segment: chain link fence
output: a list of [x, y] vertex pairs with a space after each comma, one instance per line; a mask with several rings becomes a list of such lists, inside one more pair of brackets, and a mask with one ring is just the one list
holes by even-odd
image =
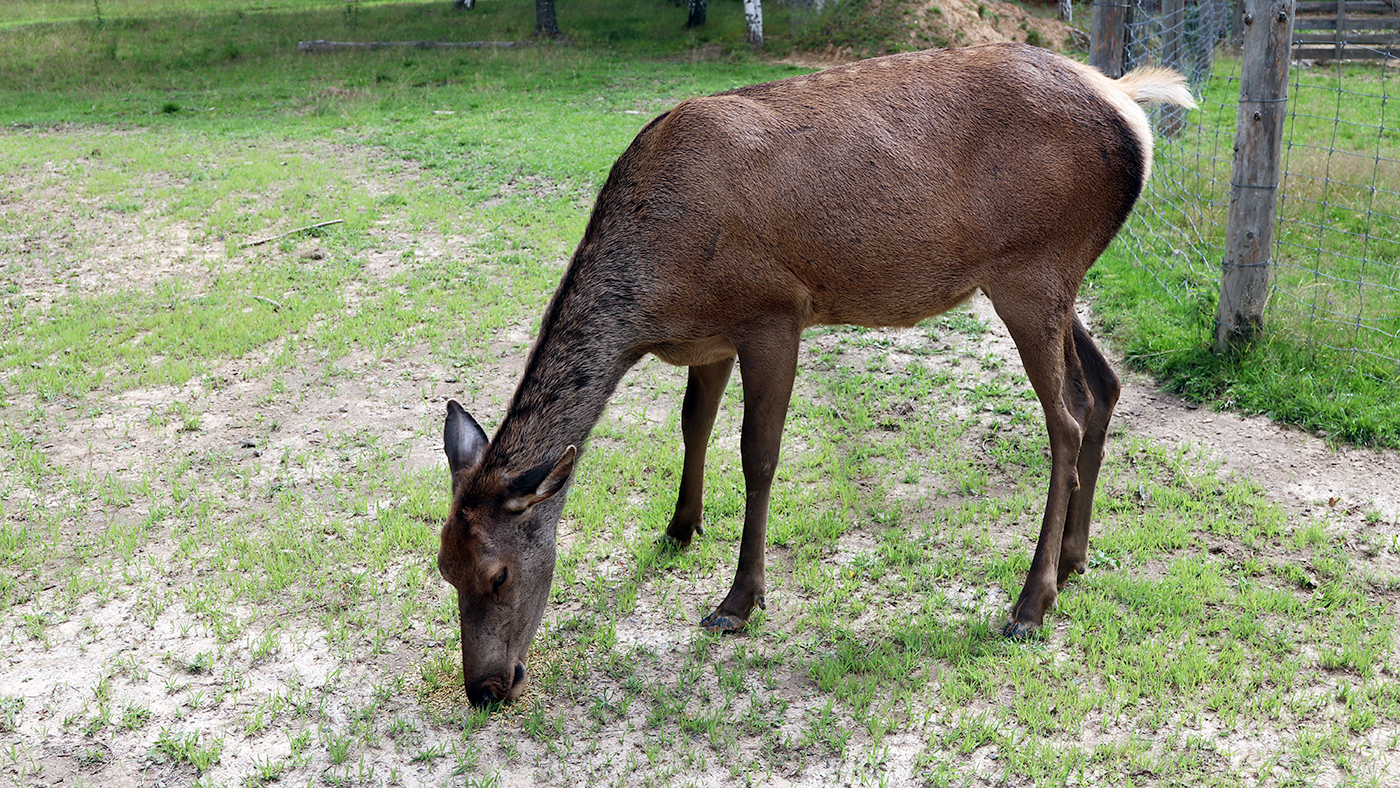
[[[1392, 99], [1400, 64], [1390, 49], [1348, 42], [1345, 29], [1336, 35], [1335, 55], [1326, 60], [1294, 60], [1290, 67], [1269, 292], [1265, 314], [1269, 333], [1312, 351], [1345, 354], [1354, 370], [1386, 381], [1400, 377], [1400, 164], [1400, 119]], [[1207, 0], [1164, 13], [1162, 0], [1116, 0], [1130, 3], [1124, 41], [1126, 66], [1174, 65], [1185, 72], [1202, 106], [1184, 118], [1161, 112], [1153, 118], [1158, 137], [1153, 176], [1119, 243], [1179, 303], [1196, 305], [1212, 317], [1225, 254], [1226, 221], [1232, 195], [1239, 194], [1232, 173], [1240, 90], [1237, 8], [1226, 0]]]

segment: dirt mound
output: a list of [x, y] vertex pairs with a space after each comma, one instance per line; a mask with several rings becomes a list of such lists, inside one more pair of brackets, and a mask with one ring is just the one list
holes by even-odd
[[[1087, 36], [1081, 31], [1059, 20], [1052, 7], [1038, 7], [1033, 11], [1016, 4], [999, 0], [907, 0], [901, 10], [902, 18], [896, 40], [887, 39], [889, 50], [943, 48], [1012, 41], [1026, 43], [1061, 52], [1087, 51]], [[817, 66], [827, 66], [866, 57], [879, 52], [857, 51], [851, 47], [832, 44], [816, 51], [810, 51], [788, 58], [786, 62]], [[879, 14], [882, 0], [872, 0], [864, 6], [864, 14]]]
[[999, 0], [923, 0], [910, 4], [910, 41], [917, 46], [960, 46], [1007, 41], [1023, 42], [1063, 52], [1082, 47], [1083, 34], [1067, 24], [1053, 17], [1037, 15], [1016, 4]]

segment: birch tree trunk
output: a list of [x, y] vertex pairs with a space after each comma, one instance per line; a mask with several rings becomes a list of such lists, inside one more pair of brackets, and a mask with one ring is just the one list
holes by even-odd
[[689, 9], [688, 18], [685, 27], [689, 28], [693, 28], [705, 25], [707, 8], [706, 0], [689, 0]]
[[746, 39], [751, 46], [756, 49], [761, 47], [763, 42], [761, 0], [744, 0], [744, 8], [747, 24], [747, 30]]

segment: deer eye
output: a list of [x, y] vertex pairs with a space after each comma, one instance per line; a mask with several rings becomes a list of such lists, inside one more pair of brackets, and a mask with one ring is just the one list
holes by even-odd
[[492, 594], [498, 594], [508, 578], [508, 569], [503, 567], [496, 576], [492, 579]]

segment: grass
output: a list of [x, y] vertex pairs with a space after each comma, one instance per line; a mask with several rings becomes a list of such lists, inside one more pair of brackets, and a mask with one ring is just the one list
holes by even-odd
[[[635, 11], [673, 38], [634, 46], [576, 27], [583, 45], [512, 52], [377, 52], [307, 59], [284, 46], [305, 30], [346, 33], [342, 8], [290, 2], [236, 19], [232, 3], [187, 16], [173, 3], [124, 16], [111, 2], [104, 27], [25, 16], [0, 35], [0, 68], [18, 79], [0, 95], [4, 325], [0, 335], [0, 727], [0, 775], [23, 786], [70, 768], [95, 784], [121, 781], [138, 761], [207, 785], [551, 784], [828, 783], [887, 784], [1383, 784], [1400, 728], [1400, 689], [1393, 660], [1396, 528], [1377, 512], [1362, 531], [1329, 507], [1291, 519], [1246, 482], [1220, 479], [1211, 459], [1117, 433], [1105, 465], [1088, 574], [1068, 587], [1041, 638], [1009, 644], [996, 632], [1027, 567], [1049, 469], [1039, 407], [990, 326], [964, 311], [899, 332], [820, 328], [808, 334], [772, 506], [768, 606], [744, 637], [712, 638], [693, 626], [728, 586], [744, 501], [736, 438], [742, 411], [737, 378], [719, 417], [707, 484], [707, 534], [679, 554], [658, 545], [678, 482], [681, 373], [650, 360], [629, 374], [593, 438], [563, 520], [551, 606], [531, 657], [532, 691], [519, 705], [483, 713], [462, 705], [455, 601], [432, 563], [447, 493], [439, 440], [443, 399], [458, 396], [494, 427], [541, 313], [611, 161], [649, 117], [683, 97], [797, 72], [725, 44], [697, 51], [667, 4]], [[363, 37], [434, 33], [402, 24], [472, 25], [437, 4], [365, 5], [358, 20]], [[160, 35], [130, 35], [114, 62], [95, 44], [126, 19]], [[241, 243], [334, 217], [344, 224], [246, 249]], [[244, 43], [238, 58], [220, 58], [231, 28]], [[502, 22], [480, 28], [452, 35], [504, 36]]]
[[1398, 368], [1396, 235], [1400, 228], [1395, 166], [1400, 150], [1385, 130], [1386, 76], [1364, 65], [1297, 70], [1293, 79], [1266, 336], [1238, 354], [1217, 356], [1212, 351], [1224, 238], [1238, 82], [1236, 61], [1221, 57], [1202, 97], [1205, 110], [1192, 113], [1192, 127], [1173, 141], [1160, 141], [1155, 181], [1127, 233], [1091, 272], [1089, 283], [1102, 319], [1133, 361], [1190, 399], [1269, 416], [1342, 442], [1389, 447], [1400, 447], [1400, 414], [1393, 395]]

